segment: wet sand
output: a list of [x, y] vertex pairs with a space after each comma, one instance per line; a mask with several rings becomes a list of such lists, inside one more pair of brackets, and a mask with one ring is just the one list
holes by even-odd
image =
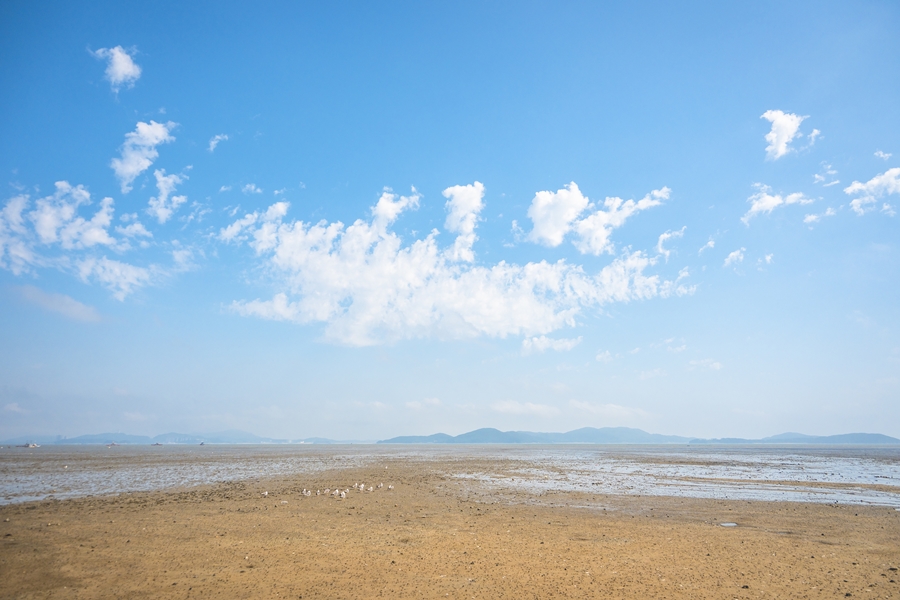
[[[899, 598], [900, 590], [900, 511], [885, 507], [586, 494], [582, 492], [531, 493], [453, 477], [460, 465], [411, 458], [317, 473], [165, 491], [0, 506], [0, 598], [176, 597], [181, 598], [599, 598]], [[351, 488], [344, 500], [315, 495], [316, 489]], [[351, 487], [357, 482], [385, 487], [364, 493]], [[496, 471], [496, 465], [468, 465], [473, 472]], [[312, 498], [300, 495], [303, 487], [313, 490]]]

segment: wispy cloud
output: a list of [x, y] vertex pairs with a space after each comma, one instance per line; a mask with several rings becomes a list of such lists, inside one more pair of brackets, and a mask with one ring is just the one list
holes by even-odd
[[744, 259], [744, 253], [747, 249], [743, 247], [730, 253], [729, 254], [724, 261], [723, 267], [728, 267], [728, 266], [741, 263]]
[[582, 401], [572, 400], [569, 405], [577, 409], [608, 418], [629, 418], [640, 417], [642, 418], [650, 416], [650, 413], [640, 408], [628, 407], [611, 403], [601, 404]]
[[682, 238], [687, 226], [683, 226], [680, 230], [674, 230], [676, 231], [669, 230], [659, 236], [656, 248], [657, 249], [657, 253], [665, 257], [665, 261], [667, 262], [672, 251], [664, 248], [664, 243], [673, 238]]
[[414, 401], [406, 402], [406, 407], [415, 410], [420, 410], [431, 407], [437, 407], [442, 405], [442, 402], [437, 398], [432, 397], [430, 398], [426, 398], [420, 401]]
[[492, 410], [499, 413], [519, 415], [533, 415], [547, 417], [553, 416], [559, 414], [559, 409], [551, 405], [539, 404], [528, 402], [523, 403], [509, 400], [495, 403], [491, 406]]
[[208, 147], [208, 151], [212, 153], [222, 141], [227, 141], [230, 137], [226, 134], [219, 134], [214, 136], [210, 139]]
[[23, 285], [15, 288], [23, 299], [47, 311], [61, 315], [72, 320], [84, 322], [98, 322], [102, 319], [95, 308], [84, 304], [64, 294], [48, 293], [32, 285]]
[[548, 350], [552, 350], [558, 352], [571, 350], [581, 343], [582, 337], [571, 339], [563, 338], [555, 339], [544, 336], [536, 337], [526, 338], [522, 340], [522, 350], [523, 354], [542, 353]]
[[747, 201], [751, 203], [751, 206], [747, 213], [741, 219], [744, 224], [749, 226], [750, 219], [759, 214], [769, 214], [775, 209], [779, 207], [795, 204], [799, 204], [803, 205], [813, 203], [812, 199], [805, 197], [802, 193], [798, 192], [783, 196], [779, 194], [772, 194], [772, 189], [768, 186], [757, 182], [754, 186], [759, 192], [750, 196]]
[[691, 360], [689, 363], [689, 367], [692, 369], [711, 370], [716, 371], [722, 369], [722, 365], [720, 362], [713, 359], [702, 359], [700, 360]]

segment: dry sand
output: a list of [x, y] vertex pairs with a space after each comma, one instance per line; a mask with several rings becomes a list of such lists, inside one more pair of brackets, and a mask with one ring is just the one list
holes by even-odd
[[[459, 466], [409, 460], [380, 465], [262, 481], [250, 481], [181, 490], [0, 506], [0, 598], [160, 598], [607, 598], [900, 598], [900, 513], [892, 508], [558, 493], [535, 496], [447, 476]], [[300, 491], [337, 487], [350, 490], [347, 500], [301, 495]], [[357, 482], [385, 487], [366, 493], [351, 488]]]

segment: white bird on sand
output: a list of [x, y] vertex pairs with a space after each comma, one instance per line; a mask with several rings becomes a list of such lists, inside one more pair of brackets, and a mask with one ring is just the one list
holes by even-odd
[[383, 487], [383, 483], [379, 483], [377, 487], [377, 488], [381, 488]]
[[372, 489], [374, 488], [370, 486], [367, 491], [370, 492], [375, 491]]
[[262, 493], [263, 498], [268, 496], [268, 492], [266, 491]]
[[340, 498], [343, 499], [347, 498], [346, 497], [346, 492], [343, 492], [343, 490], [340, 494]]
[[393, 485], [389, 485], [388, 488], [388, 490], [393, 490], [394, 488], [394, 486]]

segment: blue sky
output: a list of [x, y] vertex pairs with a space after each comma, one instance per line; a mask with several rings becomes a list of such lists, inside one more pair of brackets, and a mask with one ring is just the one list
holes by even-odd
[[618, 7], [596, 3], [308, 4], [151, 4], [6, 2], [0, 9], [0, 332], [0, 437], [118, 431], [146, 434], [242, 429], [269, 436], [374, 439], [402, 434], [459, 433], [482, 426], [549, 431], [624, 425], [656, 432], [710, 437], [875, 431], [900, 437], [900, 102], [900, 9], [895, 2], [641, 5]]

